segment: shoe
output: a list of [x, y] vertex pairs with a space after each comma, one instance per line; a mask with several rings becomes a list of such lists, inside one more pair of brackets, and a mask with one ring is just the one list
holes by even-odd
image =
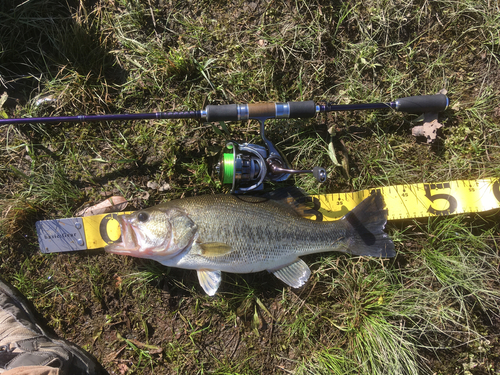
[[95, 358], [82, 349], [62, 339], [58, 338], [44, 330], [37, 320], [27, 300], [15, 289], [0, 278], [0, 374], [14, 368], [24, 366], [47, 366], [59, 369], [59, 375], [93, 375], [108, 374]]

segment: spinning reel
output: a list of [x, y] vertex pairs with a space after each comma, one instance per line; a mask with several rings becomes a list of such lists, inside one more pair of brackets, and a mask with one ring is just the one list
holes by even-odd
[[219, 162], [216, 167], [220, 180], [224, 184], [231, 184], [231, 191], [237, 194], [262, 189], [265, 181], [280, 182], [287, 180], [293, 174], [312, 173], [317, 181], [321, 183], [325, 181], [327, 177], [326, 170], [321, 167], [315, 167], [311, 170], [300, 170], [292, 169], [286, 159], [269, 140], [265, 137], [263, 121], [261, 124], [261, 136], [266, 146], [246, 143], [241, 144], [233, 140], [228, 142], [226, 145], [227, 152], [222, 152]]

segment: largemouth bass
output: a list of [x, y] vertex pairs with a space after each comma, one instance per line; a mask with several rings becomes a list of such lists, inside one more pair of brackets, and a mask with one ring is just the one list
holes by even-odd
[[305, 284], [312, 272], [300, 256], [319, 252], [336, 251], [357, 255], [380, 257], [394, 257], [395, 252], [393, 243], [384, 231], [387, 215], [382, 195], [374, 192], [340, 220], [331, 222], [312, 221], [303, 217], [305, 207], [289, 197], [279, 193], [274, 197], [260, 197], [229, 195], [206, 195], [175, 200], [146, 209], [118, 217], [121, 229], [121, 241], [104, 248], [107, 252], [155, 260], [167, 266], [196, 270], [200, 284], [206, 293], [211, 296], [215, 294], [221, 282], [221, 272], [249, 273], [267, 270], [291, 287], [298, 288]]

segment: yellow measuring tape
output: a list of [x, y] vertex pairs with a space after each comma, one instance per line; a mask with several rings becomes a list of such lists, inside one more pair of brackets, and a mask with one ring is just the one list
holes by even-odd
[[384, 198], [388, 212], [388, 220], [418, 218], [487, 211], [500, 207], [500, 197], [499, 180], [490, 178], [475, 180], [463, 180], [435, 183], [423, 183], [404, 185], [398, 185], [349, 193], [328, 194], [312, 196], [318, 200], [319, 210], [323, 216], [323, 220], [335, 220], [340, 218], [357, 205], [373, 191], [380, 191]]
[[[479, 212], [500, 208], [500, 180], [496, 178], [489, 178], [476, 180], [463, 180], [435, 183], [423, 183], [391, 186], [365, 190], [349, 193], [343, 193], [316, 195], [311, 196], [316, 214], [316, 218], [325, 221], [331, 221], [339, 219], [351, 210], [374, 191], [380, 191], [384, 198], [388, 212], [388, 220], [394, 220]], [[37, 222], [37, 231], [42, 252], [59, 252], [101, 248], [107, 245], [119, 241], [121, 234], [117, 216], [130, 212], [121, 212], [77, 218], [41, 221]]]
[[100, 248], [120, 240], [121, 234], [120, 226], [116, 218], [119, 215], [125, 214], [131, 212], [122, 212], [118, 213], [114, 213], [97, 215], [82, 218], [83, 220], [85, 231], [85, 236], [88, 249]]

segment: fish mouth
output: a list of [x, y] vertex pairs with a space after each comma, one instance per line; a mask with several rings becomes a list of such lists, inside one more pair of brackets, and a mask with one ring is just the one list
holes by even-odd
[[119, 222], [121, 233], [121, 242], [117, 242], [109, 245], [105, 247], [105, 251], [110, 253], [126, 255], [132, 255], [140, 250], [139, 242], [137, 238], [136, 233], [131, 223], [124, 216], [118, 216], [117, 220]]

